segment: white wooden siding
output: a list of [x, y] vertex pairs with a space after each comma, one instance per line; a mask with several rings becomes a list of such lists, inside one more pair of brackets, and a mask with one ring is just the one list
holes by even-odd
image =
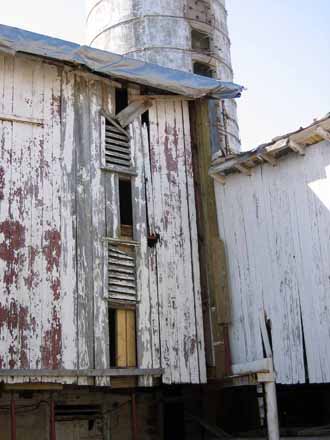
[[[108, 275], [105, 237], [119, 238], [119, 213], [118, 174], [104, 169], [104, 121], [102, 110], [111, 114], [113, 90], [102, 82], [60, 66], [19, 55], [15, 57], [0, 55], [0, 369], [102, 370], [109, 368]], [[195, 206], [192, 170], [188, 105], [180, 100], [167, 100], [156, 102], [150, 112], [150, 146], [146, 127], [136, 121], [131, 124], [132, 164], [136, 170], [136, 176], [132, 176], [134, 211], [134, 239], [138, 241], [136, 293], [137, 304], [138, 368], [165, 368], [164, 383], [200, 383], [206, 381], [203, 327], [201, 306]], [[85, 385], [110, 385], [110, 379], [81, 377], [41, 378], [28, 376], [16, 378], [2, 377], [6, 381], [48, 380]], [[148, 246], [148, 233], [160, 235], [155, 247]], [[16, 121], [1, 118], [1, 114], [16, 116]], [[140, 385], [152, 384], [148, 378], [141, 378]]]
[[[271, 321], [271, 333], [277, 382], [285, 384], [304, 383], [307, 377], [311, 383], [330, 382], [330, 376], [330, 217], [329, 206], [330, 182], [327, 174], [330, 164], [330, 143], [322, 142], [308, 148], [305, 157], [293, 155], [285, 159], [276, 167], [265, 164], [254, 169], [251, 177], [237, 174], [228, 177], [224, 186], [216, 183], [216, 193], [220, 234], [225, 243], [229, 268], [229, 278], [231, 295], [232, 321], [230, 334], [233, 363], [242, 363], [257, 360], [264, 357], [259, 322], [260, 316], [264, 315]], [[304, 351], [307, 361], [305, 366]]]

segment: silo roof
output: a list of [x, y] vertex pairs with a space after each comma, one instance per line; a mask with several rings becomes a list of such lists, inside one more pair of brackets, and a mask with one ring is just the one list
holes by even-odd
[[153, 88], [196, 99], [204, 97], [219, 99], [228, 99], [240, 97], [243, 87], [231, 82], [226, 82], [174, 69], [163, 67], [159, 65], [145, 62], [124, 56], [55, 38], [0, 24], [0, 52], [13, 55], [17, 53], [24, 53], [85, 67], [94, 73], [116, 79], [147, 86]]

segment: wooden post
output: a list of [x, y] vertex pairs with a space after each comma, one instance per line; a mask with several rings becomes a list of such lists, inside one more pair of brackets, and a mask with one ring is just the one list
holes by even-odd
[[265, 385], [266, 403], [267, 417], [268, 439], [271, 440], [279, 440], [280, 438], [279, 428], [278, 411], [277, 404], [276, 385], [274, 381], [270, 382], [266, 382]]
[[137, 421], [136, 402], [136, 396], [134, 390], [131, 395], [131, 407], [132, 427], [132, 440], [138, 440], [138, 425]]
[[55, 406], [53, 398], [51, 398], [50, 403], [50, 414], [49, 418], [50, 440], [56, 440], [56, 436], [55, 417]]
[[14, 397], [12, 393], [11, 400], [10, 414], [11, 416], [11, 440], [16, 440], [16, 407]]
[[208, 100], [200, 100], [189, 103], [190, 121], [196, 198], [199, 254], [200, 259], [201, 279], [205, 339], [207, 364], [209, 368], [209, 376], [220, 380], [230, 373], [231, 367], [231, 360], [228, 330], [231, 321], [229, 289], [227, 278], [227, 270], [224, 244], [219, 237], [214, 181], [208, 174], [212, 158], [212, 143], [217, 143], [218, 139], [217, 135], [216, 124], [212, 125], [210, 115], [214, 116], [215, 109], [213, 105], [211, 113]]

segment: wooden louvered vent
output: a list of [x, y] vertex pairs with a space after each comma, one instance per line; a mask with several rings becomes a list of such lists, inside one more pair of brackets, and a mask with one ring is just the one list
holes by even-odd
[[109, 296], [110, 298], [136, 300], [136, 261], [134, 248], [125, 245], [115, 246], [110, 243], [108, 245], [108, 265], [109, 263], [108, 280]]
[[105, 166], [113, 166], [127, 168], [131, 168], [131, 159], [130, 138], [128, 133], [118, 124], [114, 121], [106, 117], [105, 124]]

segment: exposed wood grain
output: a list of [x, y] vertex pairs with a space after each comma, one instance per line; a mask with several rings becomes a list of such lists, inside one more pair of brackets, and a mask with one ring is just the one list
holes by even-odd
[[330, 141], [330, 133], [329, 131], [324, 129], [324, 128], [320, 126], [316, 129], [316, 133], [320, 136], [325, 140]]
[[[139, 367], [146, 368], [151, 368], [153, 364], [152, 360], [151, 339], [150, 314], [150, 299], [148, 265], [147, 222], [146, 190], [145, 185], [144, 157], [141, 122], [135, 121], [131, 125], [132, 151], [133, 163], [137, 172], [137, 177], [132, 181], [133, 197], [134, 229], [134, 236], [140, 244], [137, 254], [137, 297], [139, 301], [137, 308], [137, 357]], [[149, 384], [140, 381], [141, 385], [146, 386]]]
[[[94, 368], [99, 369], [108, 368], [110, 364], [109, 355], [109, 340], [108, 307], [106, 301], [104, 301], [105, 280], [104, 273], [104, 244], [102, 240], [106, 233], [105, 202], [105, 192], [104, 181], [105, 177], [102, 171], [102, 147], [100, 111], [102, 107], [102, 88], [100, 82], [96, 81], [90, 81], [88, 85], [89, 89], [90, 111], [89, 115], [91, 163], [90, 165], [91, 173], [92, 218], [93, 250], [93, 279], [94, 317], [93, 321], [94, 325]], [[97, 379], [97, 385], [110, 385], [110, 381], [105, 381], [101, 379]]]
[[[148, 262], [147, 266], [148, 270], [149, 286], [150, 308], [151, 345], [152, 355], [153, 368], [159, 368], [161, 364], [160, 341], [159, 310], [159, 301], [157, 279], [157, 255], [156, 246], [152, 247], [148, 246]], [[151, 236], [156, 237], [155, 224], [154, 201], [153, 188], [150, 157], [148, 128], [145, 125], [142, 129], [142, 140], [144, 164], [145, 185], [147, 208], [147, 220], [149, 228], [147, 232]]]
[[215, 197], [214, 190], [214, 183], [208, 174], [208, 169], [211, 159], [211, 144], [212, 140], [209, 117], [208, 103], [199, 101], [190, 105], [191, 113], [191, 125], [193, 149], [193, 160], [195, 180], [197, 210], [196, 211], [196, 219], [198, 226], [198, 242], [200, 257], [203, 306], [203, 319], [205, 331], [206, 354], [209, 367], [215, 367], [216, 376], [220, 378], [224, 376], [227, 362], [224, 349], [225, 345], [225, 336], [223, 326], [230, 322], [230, 305], [226, 271], [226, 260], [223, 242], [219, 238]]
[[135, 311], [133, 310], [126, 310], [126, 323], [127, 345], [127, 367], [131, 368], [136, 367], [136, 322]]
[[131, 102], [128, 106], [119, 113], [116, 116], [116, 118], [120, 123], [122, 127], [126, 127], [127, 126], [135, 120], [151, 107], [152, 103], [151, 101], [146, 98], [142, 101], [135, 101]]
[[126, 310], [117, 309], [116, 312], [116, 321], [115, 325], [116, 333], [116, 367], [128, 367], [127, 362], [127, 335]]
[[90, 125], [90, 103], [88, 89], [88, 81], [84, 78], [80, 77], [76, 78], [75, 101], [75, 131], [76, 141], [79, 146], [77, 150], [77, 234], [77, 250], [78, 296], [78, 330], [79, 352], [79, 369], [90, 368], [94, 365], [94, 309], [93, 286], [93, 279], [90, 275], [93, 270], [93, 245], [92, 222], [92, 214], [93, 208], [92, 203], [91, 172]]
[[[191, 155], [191, 145], [189, 136], [188, 109], [187, 104], [183, 102], [173, 102], [174, 122], [173, 132], [174, 136], [174, 144], [176, 148], [176, 153], [178, 184], [178, 193], [179, 199], [177, 227], [180, 231], [182, 239], [180, 252], [176, 253], [179, 257], [177, 264], [182, 264], [183, 268], [179, 284], [186, 287], [177, 298], [179, 309], [183, 311], [183, 319], [178, 315], [179, 338], [180, 350], [183, 354], [183, 359], [180, 359], [180, 373], [182, 382], [200, 383], [200, 376], [199, 359], [198, 355], [199, 351], [199, 342], [198, 338], [199, 324], [197, 320], [198, 307], [202, 305], [197, 302], [200, 297], [199, 260], [197, 243], [196, 212], [194, 197], [193, 177]], [[192, 299], [190, 292], [194, 293]], [[202, 331], [202, 341], [203, 339], [203, 329]]]
[[62, 120], [65, 120], [65, 124], [62, 124], [62, 150], [61, 154], [62, 160], [61, 211], [61, 224], [63, 251], [63, 257], [61, 260], [61, 277], [63, 281], [62, 318], [66, 324], [63, 329], [63, 367], [68, 369], [77, 368], [78, 362], [78, 355], [77, 322], [74, 318], [77, 314], [77, 288], [76, 245], [75, 241], [76, 225], [75, 199], [76, 185], [75, 177], [76, 159], [76, 144], [74, 136], [74, 97], [75, 77], [73, 73], [64, 71], [62, 82]]
[[187, 102], [182, 102], [182, 114], [184, 137], [184, 148], [187, 184], [187, 194], [190, 229], [191, 260], [194, 290], [196, 335], [198, 359], [199, 377], [200, 383], [205, 383], [207, 379], [206, 376], [206, 365], [203, 312], [201, 286], [200, 267], [200, 261], [198, 243], [197, 216], [197, 209], [194, 184], [194, 171], [192, 153], [192, 147], [191, 130], [189, 116], [189, 107]]

